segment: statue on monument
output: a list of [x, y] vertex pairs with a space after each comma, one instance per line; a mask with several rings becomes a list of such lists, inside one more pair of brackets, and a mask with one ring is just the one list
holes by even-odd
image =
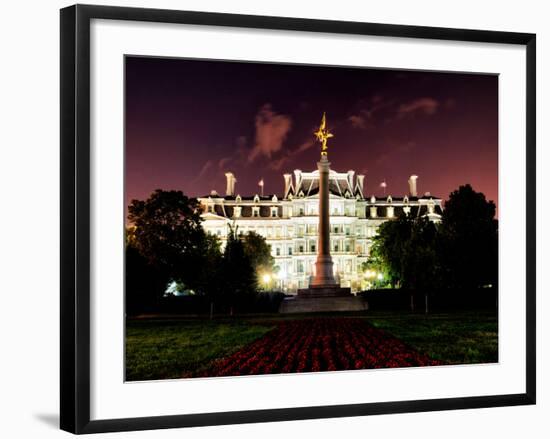
[[328, 149], [327, 142], [329, 138], [334, 137], [334, 135], [330, 132], [326, 126], [326, 114], [324, 111], [322, 118], [321, 124], [318, 130], [314, 133], [317, 138], [321, 143], [321, 156], [327, 156]]

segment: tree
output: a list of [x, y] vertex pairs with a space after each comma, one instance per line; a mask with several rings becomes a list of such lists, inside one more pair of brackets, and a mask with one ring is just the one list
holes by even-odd
[[256, 276], [256, 280], [257, 286], [260, 282], [261, 276], [266, 273], [272, 274], [275, 270], [274, 263], [274, 259], [271, 254], [271, 250], [264, 237], [254, 232], [247, 232], [249, 233], [239, 235], [244, 247], [244, 251], [254, 269]]
[[395, 287], [400, 287], [403, 280], [405, 269], [405, 254], [404, 249], [411, 237], [412, 229], [412, 219], [405, 215], [400, 215], [397, 219], [381, 224], [378, 230], [378, 235], [374, 238], [369, 263], [372, 259], [372, 268], [382, 273], [389, 283]]
[[492, 201], [487, 201], [484, 194], [476, 191], [468, 184], [454, 191], [450, 195], [443, 212], [441, 231], [442, 235], [440, 251], [446, 283], [455, 287], [475, 288], [491, 284], [496, 286], [498, 275], [498, 223], [495, 218], [496, 206]]
[[492, 201], [487, 201], [482, 193], [474, 191], [470, 185], [464, 185], [451, 193], [443, 212], [441, 224], [437, 226], [425, 217], [415, 218], [403, 215], [394, 220], [382, 224], [371, 248], [371, 257], [364, 268], [372, 267], [383, 272], [393, 286], [419, 290], [426, 290], [443, 287], [472, 289], [488, 285], [496, 285], [498, 266], [498, 226], [495, 216], [496, 207]]
[[204, 278], [204, 267], [208, 265], [210, 260], [216, 257], [216, 252], [220, 253], [219, 246], [213, 237], [209, 237], [201, 227], [200, 206], [197, 200], [186, 196], [180, 191], [171, 191], [155, 190], [146, 201], [133, 200], [128, 208], [128, 218], [132, 224], [129, 236], [129, 242], [146, 260], [149, 265], [153, 267], [159, 279], [154, 295], [158, 298], [162, 297], [167, 284], [171, 281], [177, 281], [189, 288], [203, 292], [209, 288]]
[[228, 303], [232, 312], [233, 308], [239, 301], [244, 300], [256, 293], [257, 281], [254, 267], [245, 250], [245, 246], [243, 242], [237, 235], [235, 230], [230, 229], [223, 255], [221, 278], [223, 279], [222, 288], [223, 299]]
[[126, 312], [131, 315], [153, 310], [158, 304], [158, 300], [166, 285], [166, 277], [161, 272], [148, 262], [146, 258], [142, 256], [135, 246], [128, 242], [125, 251], [125, 296]]
[[411, 229], [409, 239], [403, 244], [402, 262], [402, 284], [403, 288], [414, 290], [428, 290], [440, 286], [440, 268], [439, 259], [437, 251], [437, 244], [439, 236], [435, 224], [425, 217], [421, 217], [411, 221]]

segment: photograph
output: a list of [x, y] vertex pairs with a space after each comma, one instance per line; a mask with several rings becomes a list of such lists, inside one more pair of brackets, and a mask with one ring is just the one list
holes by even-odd
[[499, 363], [498, 299], [499, 257], [498, 217], [499, 123], [499, 74], [481, 72], [454, 72], [146, 56], [124, 55], [124, 206], [119, 207], [126, 226], [119, 239], [124, 248], [125, 357], [124, 372], [126, 382], [174, 379], [195, 379], [304, 373], [334, 373], [383, 368], [442, 367]]

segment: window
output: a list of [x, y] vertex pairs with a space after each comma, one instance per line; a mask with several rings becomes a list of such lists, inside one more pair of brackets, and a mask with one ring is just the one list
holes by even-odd
[[316, 246], [315, 244], [311, 244], [310, 247], [310, 252], [315, 253], [316, 251]]
[[299, 253], [303, 253], [304, 251], [304, 247], [305, 246], [301, 245], [299, 247]]
[[350, 245], [348, 242], [345, 246], [345, 250], [346, 252], [350, 252]]
[[302, 216], [304, 215], [304, 209], [305, 208], [301, 207], [299, 209], [299, 215]]
[[280, 256], [280, 252], [281, 254], [280, 249], [278, 246], [276, 249], [276, 256]]
[[271, 211], [271, 217], [277, 217], [277, 208], [272, 208]]
[[292, 251], [292, 247], [288, 247], [288, 255], [291, 256], [293, 252]]
[[304, 272], [304, 268], [303, 261], [298, 261], [297, 264], [297, 271], [298, 273], [302, 273]]
[[336, 243], [334, 246], [334, 252], [338, 252], [339, 250], [339, 245]]
[[259, 207], [253, 207], [253, 217], [259, 217]]

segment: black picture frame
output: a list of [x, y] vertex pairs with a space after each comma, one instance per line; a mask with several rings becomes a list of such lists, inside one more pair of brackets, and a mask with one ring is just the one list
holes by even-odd
[[[536, 187], [535, 183], [536, 97], [536, 35], [528, 33], [520, 33], [306, 19], [119, 7], [76, 5], [61, 9], [60, 29], [61, 141], [61, 274], [60, 425], [62, 429], [76, 434], [151, 429], [297, 420], [332, 417], [342, 417], [535, 404], [536, 396], [535, 243]], [[275, 409], [217, 413], [187, 414], [120, 419], [90, 420], [90, 149], [90, 23], [91, 19], [121, 20], [315, 32], [510, 44], [526, 46], [526, 161], [527, 167], [526, 224], [526, 393], [471, 397]]]

